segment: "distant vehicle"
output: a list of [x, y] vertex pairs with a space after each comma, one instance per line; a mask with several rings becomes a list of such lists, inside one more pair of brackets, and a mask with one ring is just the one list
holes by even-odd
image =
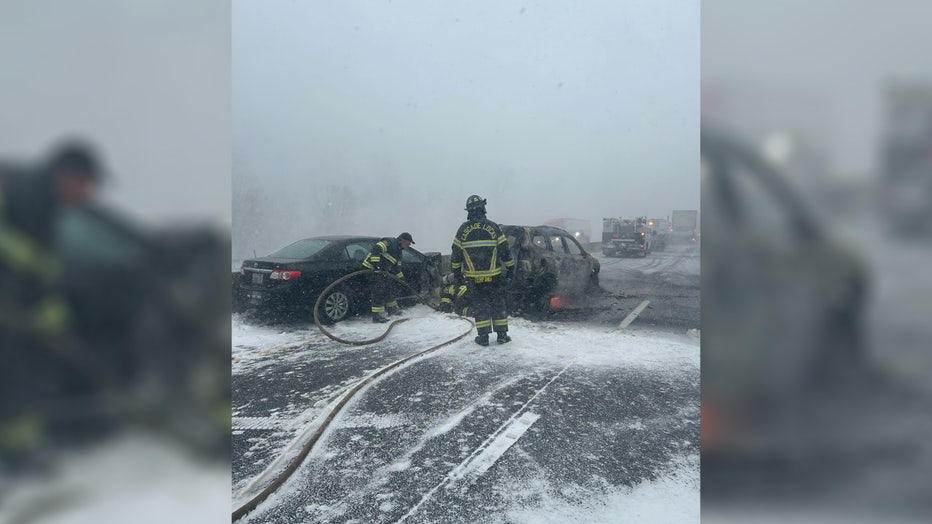
[[[341, 277], [363, 269], [362, 262], [380, 237], [352, 236], [322, 236], [299, 240], [267, 256], [244, 261], [238, 275], [234, 276], [234, 311], [244, 311], [250, 308], [273, 313], [313, 312], [312, 309], [322, 291]], [[318, 311], [321, 322], [334, 323], [369, 309], [369, 280], [372, 275], [361, 275], [345, 282], [332, 290], [322, 300]], [[402, 251], [402, 269], [405, 281], [419, 293], [438, 297], [441, 284], [441, 254], [436, 252], [422, 253], [410, 247]], [[410, 291], [398, 284], [402, 296], [411, 295]]]
[[645, 257], [651, 252], [652, 244], [652, 237], [648, 228], [646, 217], [638, 217], [634, 219], [603, 218], [602, 254], [606, 256], [636, 256]]
[[670, 240], [681, 243], [697, 242], [698, 238], [698, 210], [673, 210], [671, 218]]
[[901, 236], [932, 235], [932, 84], [921, 84], [896, 83], [890, 85], [886, 93], [886, 128], [882, 141], [882, 151], [880, 174], [884, 197], [883, 208], [887, 221], [894, 234]]
[[533, 310], [546, 311], [561, 309], [584, 297], [588, 294], [599, 290], [600, 262], [587, 252], [569, 231], [550, 226], [529, 226], [503, 225], [503, 229], [516, 262], [516, 272], [511, 296], [513, 309], [527, 307]]
[[666, 248], [669, 231], [669, 223], [667, 219], [663, 218], [650, 218], [647, 223], [650, 233], [652, 241], [652, 250], [660, 251]]
[[581, 219], [563, 218], [556, 218], [545, 221], [545, 225], [557, 227], [565, 230], [570, 233], [584, 246], [588, 246], [591, 241], [590, 232], [590, 221]]

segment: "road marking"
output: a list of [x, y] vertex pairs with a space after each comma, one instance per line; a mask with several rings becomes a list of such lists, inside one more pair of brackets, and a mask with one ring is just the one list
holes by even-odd
[[624, 329], [628, 327], [647, 306], [649, 304], [649, 300], [644, 300], [619, 324], [618, 329]]
[[514, 420], [491, 442], [471, 461], [453, 472], [452, 479], [457, 480], [469, 476], [475, 478], [482, 476], [531, 426], [541, 416], [527, 411], [519, 420]]
[[[571, 362], [559, 372], [533, 395], [506, 421], [473, 451], [473, 453], [451, 471], [435, 486], [424, 495], [420, 501], [398, 520], [396, 524], [403, 522], [412, 515], [434, 495], [438, 490], [454, 481], [462, 478], [468, 473], [480, 476], [493, 465], [496, 461], [540, 416], [526, 411], [529, 405], [533, 401], [545, 391], [547, 387], [560, 377], [574, 362]], [[509, 429], [511, 435], [515, 435], [513, 439], [509, 437]]]
[[283, 420], [272, 417], [232, 417], [232, 430], [278, 430], [283, 428]]

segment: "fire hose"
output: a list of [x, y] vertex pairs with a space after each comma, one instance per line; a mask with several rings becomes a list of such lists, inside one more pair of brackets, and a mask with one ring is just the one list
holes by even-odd
[[[469, 329], [456, 337], [404, 358], [381, 369], [360, 382], [345, 394], [303, 446], [301, 451], [284, 470], [277, 475], [268, 486], [232, 513], [232, 520], [237, 521], [254, 509], [285, 483], [300, 466], [339, 412], [363, 388], [384, 374], [402, 365], [460, 340], [470, 334], [474, 326], [472, 321], [463, 317], [457, 317], [469, 323]], [[394, 326], [408, 320], [404, 319], [393, 321], [381, 336], [371, 339], [359, 341], [347, 340], [332, 334], [321, 325], [318, 312], [321, 300], [332, 289], [344, 281], [362, 274], [371, 273], [399, 281], [416, 294], [414, 288], [402, 280], [383, 272], [368, 270], [362, 270], [347, 275], [335, 281], [322, 291], [314, 305], [314, 320], [320, 331], [330, 338], [341, 343], [360, 346], [378, 342], [385, 338]], [[432, 304], [426, 304], [436, 310]]]

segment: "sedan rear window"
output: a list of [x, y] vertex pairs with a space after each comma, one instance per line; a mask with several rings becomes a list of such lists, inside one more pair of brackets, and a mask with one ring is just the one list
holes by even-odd
[[328, 246], [331, 242], [326, 240], [318, 239], [304, 239], [293, 243], [269, 255], [272, 258], [295, 259], [304, 259], [309, 258]]

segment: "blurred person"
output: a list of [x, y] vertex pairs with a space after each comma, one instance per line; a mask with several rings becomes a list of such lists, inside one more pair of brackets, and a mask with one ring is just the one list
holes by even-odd
[[35, 450], [60, 420], [65, 399], [79, 396], [100, 385], [106, 373], [87, 351], [75, 330], [73, 309], [65, 292], [63, 280], [63, 263], [55, 249], [56, 222], [64, 206], [82, 206], [90, 200], [101, 178], [102, 170], [96, 154], [88, 145], [73, 141], [61, 144], [45, 161], [33, 166], [0, 165], [0, 343], [4, 362], [0, 369], [3, 398], [0, 402], [0, 454], [6, 459], [19, 461]]
[[515, 262], [501, 227], [487, 218], [485, 199], [477, 195], [471, 195], [466, 202], [467, 219], [457, 230], [452, 244], [451, 267], [458, 286], [467, 285], [472, 296], [470, 301], [478, 333], [474, 340], [479, 345], [488, 346], [490, 333], [495, 330], [498, 344], [510, 342], [511, 338], [508, 334], [508, 325], [505, 292], [514, 280]]
[[[404, 232], [395, 238], [383, 238], [378, 241], [364, 260], [362, 264], [365, 268], [383, 272], [400, 280], [404, 277], [402, 269], [402, 251], [415, 243], [412, 236], [409, 232]], [[372, 322], [377, 323], [383, 323], [388, 321], [385, 315], [400, 315], [400, 310], [394, 292], [394, 282], [380, 275], [374, 275], [370, 282]]]
[[469, 310], [469, 290], [467, 284], [458, 284], [454, 281], [443, 287], [441, 291], [440, 312], [455, 313], [461, 316], [468, 316]]

